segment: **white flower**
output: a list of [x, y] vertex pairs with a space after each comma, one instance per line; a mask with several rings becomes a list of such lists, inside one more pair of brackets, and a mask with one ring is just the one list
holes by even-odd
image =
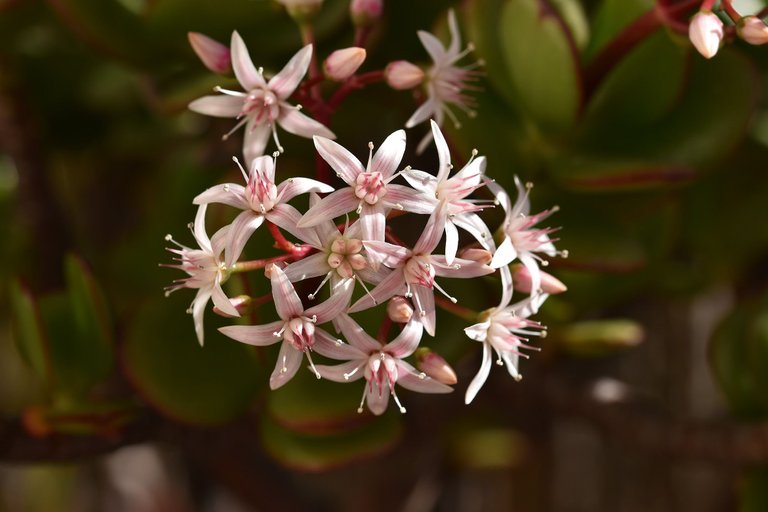
[[243, 152], [247, 162], [263, 154], [271, 132], [279, 152], [284, 151], [277, 136], [276, 125], [291, 133], [307, 138], [317, 135], [335, 139], [334, 134], [322, 124], [299, 112], [299, 107], [290, 105], [287, 100], [294, 92], [305, 75], [311, 60], [312, 46], [307, 45], [294, 55], [284, 68], [267, 82], [261, 68], [257, 69], [252, 62], [244, 42], [237, 32], [232, 32], [231, 51], [232, 64], [236, 77], [245, 91], [233, 91], [217, 88], [223, 94], [218, 96], [206, 96], [192, 102], [188, 107], [192, 110], [209, 116], [238, 118], [239, 122], [224, 138], [228, 136], [242, 126], [246, 125]]
[[[215, 305], [222, 312], [234, 317], [240, 316], [238, 312], [223, 291], [221, 285], [227, 280], [230, 272], [220, 257], [224, 247], [224, 243], [230, 227], [226, 226], [215, 233], [213, 237], [209, 239], [205, 228], [206, 205], [201, 205], [198, 210], [193, 227], [193, 235], [200, 249], [192, 249], [176, 242], [170, 235], [166, 235], [166, 241], [173, 242], [178, 248], [166, 248], [171, 252], [177, 255], [178, 264], [162, 265], [167, 267], [180, 269], [186, 272], [190, 277], [177, 280], [170, 286], [166, 288], [166, 296], [172, 292], [182, 288], [199, 289], [190, 309], [193, 317], [197, 337], [201, 347], [204, 342], [204, 331], [203, 320], [206, 303], [212, 298]], [[238, 258], [239, 253], [233, 256]]]
[[723, 28], [723, 24], [719, 17], [710, 11], [699, 11], [691, 20], [689, 26], [689, 38], [691, 42], [700, 54], [706, 58], [710, 59], [715, 56], [718, 51], [724, 36]]
[[[463, 67], [455, 64], [475, 48], [471, 44], [464, 50], [460, 50], [461, 40], [458, 25], [454, 11], [450, 10], [448, 16], [448, 24], [451, 37], [450, 45], [446, 48], [433, 34], [425, 31], [419, 31], [418, 36], [433, 61], [433, 65], [427, 72], [426, 90], [428, 98], [414, 113], [407, 121], [405, 127], [410, 128], [430, 118], [435, 119], [438, 125], [442, 125], [445, 113], [451, 118], [457, 128], [461, 125], [449, 106], [453, 105], [467, 113], [470, 117], [474, 117], [475, 100], [465, 92], [475, 88], [471, 83], [477, 80], [479, 75], [476, 63]], [[426, 146], [430, 137], [429, 133], [420, 144], [417, 151], [421, 152]]]

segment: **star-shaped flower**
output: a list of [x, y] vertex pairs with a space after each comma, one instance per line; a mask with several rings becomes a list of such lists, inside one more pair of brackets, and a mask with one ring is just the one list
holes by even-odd
[[216, 117], [237, 118], [238, 122], [225, 138], [242, 126], [246, 125], [243, 152], [247, 162], [263, 154], [271, 132], [279, 152], [284, 151], [277, 136], [276, 125], [293, 134], [308, 138], [318, 134], [328, 138], [336, 138], [334, 134], [322, 124], [301, 113], [299, 107], [289, 104], [287, 100], [297, 88], [306, 73], [311, 60], [312, 46], [308, 45], [295, 54], [285, 67], [268, 81], [264, 78], [262, 68], [256, 68], [251, 60], [245, 44], [236, 30], [231, 37], [231, 52], [232, 64], [236, 77], [244, 91], [234, 91], [217, 88], [223, 94], [218, 96], [206, 96], [192, 102], [189, 106], [192, 111]]
[[[178, 264], [162, 265], [167, 267], [180, 269], [186, 272], [190, 277], [177, 280], [171, 285], [166, 288], [166, 296], [175, 291], [182, 288], [199, 289], [192, 303], [190, 310], [193, 316], [196, 334], [200, 345], [204, 345], [204, 329], [203, 322], [205, 307], [209, 299], [212, 299], [216, 307], [224, 313], [236, 317], [240, 316], [227, 297], [221, 286], [228, 278], [230, 273], [228, 268], [220, 258], [230, 226], [225, 226], [215, 233], [212, 239], [208, 237], [205, 226], [206, 205], [201, 205], [198, 209], [192, 230], [193, 235], [200, 249], [192, 249], [176, 242], [171, 235], [167, 235], [166, 240], [175, 244], [178, 248], [168, 248], [167, 250], [177, 255]], [[235, 259], [240, 255], [232, 253]]]
[[365, 330], [347, 315], [343, 314], [337, 319], [342, 331], [349, 344], [333, 346], [333, 353], [323, 354], [334, 359], [349, 361], [337, 366], [317, 365], [316, 370], [325, 378], [339, 382], [349, 382], [365, 377], [367, 383], [357, 412], [362, 413], [364, 403], [376, 416], [385, 413], [391, 395], [402, 414], [406, 412], [395, 391], [395, 383], [409, 390], [424, 393], [447, 393], [453, 391], [451, 387], [441, 383], [416, 369], [402, 359], [413, 354], [421, 341], [423, 326], [415, 317], [408, 322], [400, 333], [394, 340], [383, 346], [364, 331]]
[[[323, 303], [305, 310], [293, 286], [280, 268], [274, 265], [270, 269], [273, 300], [280, 320], [263, 325], [251, 326], [228, 326], [218, 329], [224, 334], [243, 343], [259, 346], [266, 346], [282, 341], [277, 364], [270, 378], [270, 389], [276, 389], [288, 382], [296, 373], [305, 353], [314, 371], [315, 368], [311, 356], [311, 351], [315, 350], [324, 355], [334, 352], [339, 343], [335, 338], [316, 326], [325, 323], [338, 316], [346, 309], [352, 294], [352, 283], [350, 279], [335, 288], [333, 295]], [[316, 377], [320, 378], [320, 374], [315, 369]]]
[[322, 157], [336, 173], [349, 187], [341, 189], [329, 195], [307, 211], [298, 223], [298, 227], [310, 227], [353, 211], [359, 213], [363, 240], [384, 241], [386, 215], [392, 208], [422, 214], [432, 213], [433, 208], [432, 201], [423, 194], [405, 186], [391, 183], [405, 151], [406, 142], [404, 130], [398, 130], [387, 137], [374, 155], [373, 144], [369, 143], [369, 163], [364, 167], [358, 159], [342, 146], [324, 137], [314, 137], [315, 146]]

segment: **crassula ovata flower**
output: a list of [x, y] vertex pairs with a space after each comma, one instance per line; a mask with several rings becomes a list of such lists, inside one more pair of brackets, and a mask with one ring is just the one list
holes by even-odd
[[400, 333], [394, 340], [383, 346], [369, 335], [356, 322], [346, 315], [342, 315], [337, 319], [342, 331], [349, 344], [335, 346], [333, 355], [328, 356], [334, 359], [349, 361], [337, 366], [317, 365], [317, 371], [325, 378], [339, 382], [354, 381], [364, 377], [366, 381], [366, 386], [357, 412], [362, 413], [364, 403], [376, 415], [384, 414], [391, 395], [402, 414], [406, 412], [395, 391], [396, 384], [413, 391], [424, 393], [448, 393], [454, 389], [422, 373], [402, 359], [411, 355], [416, 349], [421, 339], [423, 328], [421, 323], [415, 318], [408, 322]]
[[301, 113], [300, 108], [286, 102], [296, 89], [306, 73], [312, 57], [312, 45], [307, 45], [295, 54], [282, 70], [267, 81], [261, 68], [256, 68], [251, 60], [245, 44], [236, 30], [232, 35], [231, 46], [232, 65], [236, 76], [244, 91], [234, 91], [216, 88], [222, 94], [217, 96], [205, 96], [190, 103], [189, 108], [196, 112], [216, 117], [235, 118], [239, 121], [236, 125], [224, 138], [245, 125], [243, 152], [247, 162], [263, 154], [270, 135], [274, 138], [278, 151], [283, 151], [277, 135], [277, 125], [289, 132], [304, 137], [319, 135], [329, 138], [335, 138], [334, 134], [322, 124]]
[[336, 81], [344, 81], [353, 75], [363, 63], [366, 57], [366, 49], [357, 47], [350, 47], [348, 48], [340, 49], [333, 52], [327, 57], [323, 64], [323, 69], [326, 76], [330, 79]]
[[768, 43], [768, 26], [759, 18], [755, 16], [746, 16], [741, 19], [737, 25], [737, 32], [740, 38], [752, 45], [762, 45]]
[[201, 33], [195, 32], [188, 32], [188, 39], [191, 46], [204, 65], [210, 70], [219, 74], [226, 74], [232, 71], [231, 54], [229, 48], [223, 44]]
[[698, 52], [707, 59], [714, 57], [718, 51], [724, 37], [723, 24], [719, 17], [710, 11], [699, 11], [691, 20], [689, 26], [689, 39]]
[[423, 70], [416, 65], [404, 60], [398, 60], [388, 64], [384, 72], [386, 81], [389, 86], [397, 90], [404, 90], [411, 89], [422, 83], [425, 77]]

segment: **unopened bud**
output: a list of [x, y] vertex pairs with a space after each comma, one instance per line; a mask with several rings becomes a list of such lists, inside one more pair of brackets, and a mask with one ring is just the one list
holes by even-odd
[[290, 16], [298, 22], [306, 22], [313, 18], [319, 11], [324, 0], [277, 0], [277, 2], [283, 5]]
[[457, 376], [452, 368], [443, 357], [428, 348], [423, 347], [417, 350], [416, 355], [417, 367], [428, 376], [446, 385], [452, 385], [457, 383]]
[[478, 263], [484, 265], [488, 265], [492, 260], [493, 256], [490, 251], [484, 249], [478, 248], [466, 248], [458, 254], [459, 258], [477, 262]]
[[188, 39], [192, 48], [205, 66], [210, 70], [219, 74], [228, 74], [232, 71], [231, 60], [231, 55], [229, 47], [201, 33], [193, 32], [188, 32]]
[[356, 26], [365, 27], [369, 26], [380, 19], [383, 9], [383, 0], [352, 0], [350, 4], [350, 15], [353, 22]]
[[768, 43], [768, 26], [760, 19], [755, 16], [745, 16], [740, 22], [737, 27], [737, 33], [746, 42], [753, 45], [760, 45]]
[[[513, 283], [516, 290], [525, 293], [532, 293], [532, 282], [531, 275], [527, 267], [520, 264], [516, 264], [511, 267]], [[567, 288], [565, 284], [547, 272], [540, 271], [540, 287], [543, 292], [547, 294], [553, 295], [565, 292]]]
[[420, 84], [424, 79], [424, 73], [422, 69], [415, 65], [405, 60], [400, 60], [389, 63], [385, 69], [385, 77], [389, 86], [397, 90], [405, 90], [413, 88]]
[[689, 26], [689, 38], [691, 42], [700, 54], [708, 59], [712, 58], [718, 51], [724, 35], [723, 28], [723, 24], [719, 17], [710, 11], [699, 11], [691, 20]]
[[323, 65], [323, 69], [326, 76], [330, 79], [336, 81], [343, 81], [352, 76], [363, 63], [366, 57], [366, 49], [357, 47], [344, 48], [333, 52], [328, 56]]
[[409, 301], [404, 296], [396, 296], [389, 300], [387, 307], [387, 314], [392, 321], [398, 323], [407, 323], [411, 318], [414, 312], [413, 308]]
[[[249, 312], [251, 304], [252, 298], [247, 295], [240, 295], [229, 299], [230, 304], [236, 309], [241, 316], [243, 316]], [[220, 316], [227, 318], [234, 318], [236, 317], [223, 311], [214, 305], [213, 311]]]

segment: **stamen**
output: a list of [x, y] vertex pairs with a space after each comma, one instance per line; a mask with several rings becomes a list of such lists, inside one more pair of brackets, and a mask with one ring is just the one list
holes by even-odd
[[216, 92], [221, 93], [227, 95], [239, 97], [243, 97], [247, 96], [247, 93], [239, 91], [235, 91], [224, 89], [220, 86], [216, 86], [212, 89]]
[[333, 270], [329, 272], [328, 272], [325, 277], [314, 292], [309, 294], [308, 297], [309, 300], [314, 300], [316, 296], [325, 283], [329, 280], [333, 272]]
[[313, 362], [310, 352], [311, 352], [309, 348], [308, 348], [303, 351], [306, 355], [310, 365], [311, 369], [315, 374], [317, 379], [321, 379], [322, 377], [319, 372], [316, 368]]
[[391, 386], [391, 394], [395, 402], [399, 409], [400, 413], [404, 414], [405, 412], [406, 414], [406, 410], [399, 400], [396, 393], [394, 389], [395, 388]]
[[231, 130], [222, 136], [222, 140], [224, 141], [228, 140], [229, 137], [240, 128], [248, 121], [248, 117], [246, 116], [237, 123], [236, 124]]
[[276, 332], [273, 332], [273, 336], [277, 337], [278, 338], [282, 337], [286, 329], [286, 324], [284, 324], [281, 330]]
[[436, 281], [434, 282], [433, 283], [434, 287], [450, 300], [451, 302], [455, 304], [458, 302], [456, 298], [449, 295]]
[[349, 378], [359, 371], [362, 366], [363, 365], [356, 367], [354, 370], [348, 373], [344, 373], [343, 376], [345, 380], [349, 380]]
[[233, 156], [232, 158], [233, 162], [237, 165], [241, 172], [246, 182], [250, 181], [249, 180], [249, 176], [237, 157]]
[[361, 279], [359, 275], [355, 273], [354, 276], [360, 283], [366, 293], [371, 299], [373, 301], [374, 305], [378, 305], [378, 301], [375, 298], [370, 292], [363, 280]]
[[367, 389], [367, 385], [363, 387], [363, 394], [361, 399], [360, 404], [357, 410], [359, 414], [363, 413], [363, 406], [365, 402], [366, 398]]
[[271, 127], [273, 138], [276, 144], [279, 153], [283, 153], [284, 149], [280, 143], [279, 138], [277, 134], [276, 124], [275, 123], [271, 123], [270, 125]]

